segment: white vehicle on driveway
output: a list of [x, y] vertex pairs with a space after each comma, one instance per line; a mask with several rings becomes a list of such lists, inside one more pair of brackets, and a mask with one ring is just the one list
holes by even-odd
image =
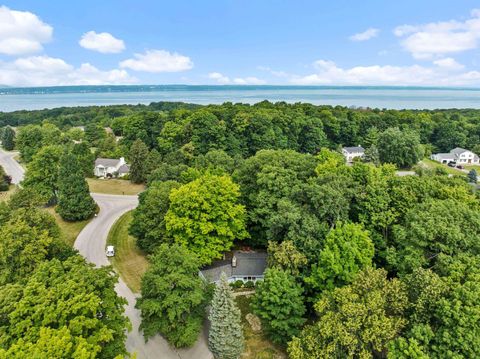
[[106, 256], [109, 257], [113, 257], [115, 255], [114, 246], [107, 246], [106, 252]]

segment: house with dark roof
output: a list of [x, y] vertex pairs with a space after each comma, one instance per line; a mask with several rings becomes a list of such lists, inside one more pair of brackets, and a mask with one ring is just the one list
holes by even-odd
[[199, 276], [211, 283], [215, 283], [219, 281], [222, 272], [226, 274], [229, 282], [233, 282], [240, 280], [244, 282], [262, 280], [267, 266], [267, 252], [243, 251], [234, 251], [230, 259], [218, 260], [211, 265], [204, 268], [200, 271]]
[[457, 147], [448, 153], [439, 153], [431, 155], [431, 159], [444, 164], [452, 163], [459, 164], [479, 164], [479, 156], [471, 151], [461, 148]]
[[342, 154], [343, 154], [345, 158], [347, 163], [352, 163], [355, 158], [361, 158], [363, 157], [365, 153], [365, 149], [363, 147], [359, 146], [355, 146], [353, 147], [346, 147], [342, 148]]
[[127, 163], [126, 165], [125, 159], [122, 157], [118, 159], [98, 158], [95, 160], [94, 175], [98, 177], [122, 177], [129, 173], [129, 167]]

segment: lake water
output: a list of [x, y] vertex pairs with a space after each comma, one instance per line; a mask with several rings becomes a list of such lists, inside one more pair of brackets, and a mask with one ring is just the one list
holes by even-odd
[[232, 102], [254, 103], [266, 100], [274, 102], [283, 101], [290, 103], [303, 102], [317, 104], [396, 109], [435, 109], [458, 108], [480, 108], [480, 89], [458, 88], [383, 87], [375, 87], [295, 86], [198, 86], [176, 85], [160, 85], [156, 86], [84, 86], [21, 88], [0, 88], [0, 111], [7, 112], [18, 110], [29, 110], [70, 106], [104, 105], [121, 104], [147, 104], [160, 101], [180, 101], [201, 104], [220, 104], [227, 101]]

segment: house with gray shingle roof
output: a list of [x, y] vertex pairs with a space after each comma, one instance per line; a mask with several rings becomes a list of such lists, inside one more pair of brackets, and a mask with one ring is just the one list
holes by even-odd
[[202, 269], [199, 274], [203, 278], [211, 283], [215, 283], [219, 281], [222, 272], [226, 274], [229, 282], [233, 282], [240, 280], [244, 282], [251, 281], [255, 282], [262, 279], [267, 266], [267, 252], [243, 251], [234, 251], [231, 259], [227, 259], [214, 262], [213, 264]]
[[441, 163], [446, 164], [452, 162], [456, 164], [479, 164], [479, 156], [472, 152], [468, 150], [461, 148], [457, 147], [448, 153], [439, 153], [431, 155], [431, 159]]
[[342, 150], [342, 154], [343, 154], [345, 158], [347, 163], [352, 163], [355, 158], [361, 158], [363, 157], [365, 153], [365, 149], [363, 147], [359, 146], [355, 146], [353, 147], [343, 147]]
[[118, 159], [98, 158], [95, 160], [94, 175], [98, 177], [122, 177], [129, 173], [129, 167], [126, 163], [124, 158], [122, 156]]

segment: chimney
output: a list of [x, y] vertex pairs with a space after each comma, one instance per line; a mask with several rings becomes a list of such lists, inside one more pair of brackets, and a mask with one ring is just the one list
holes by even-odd
[[232, 266], [234, 269], [237, 265], [237, 259], [235, 255], [233, 255], [232, 260]]

